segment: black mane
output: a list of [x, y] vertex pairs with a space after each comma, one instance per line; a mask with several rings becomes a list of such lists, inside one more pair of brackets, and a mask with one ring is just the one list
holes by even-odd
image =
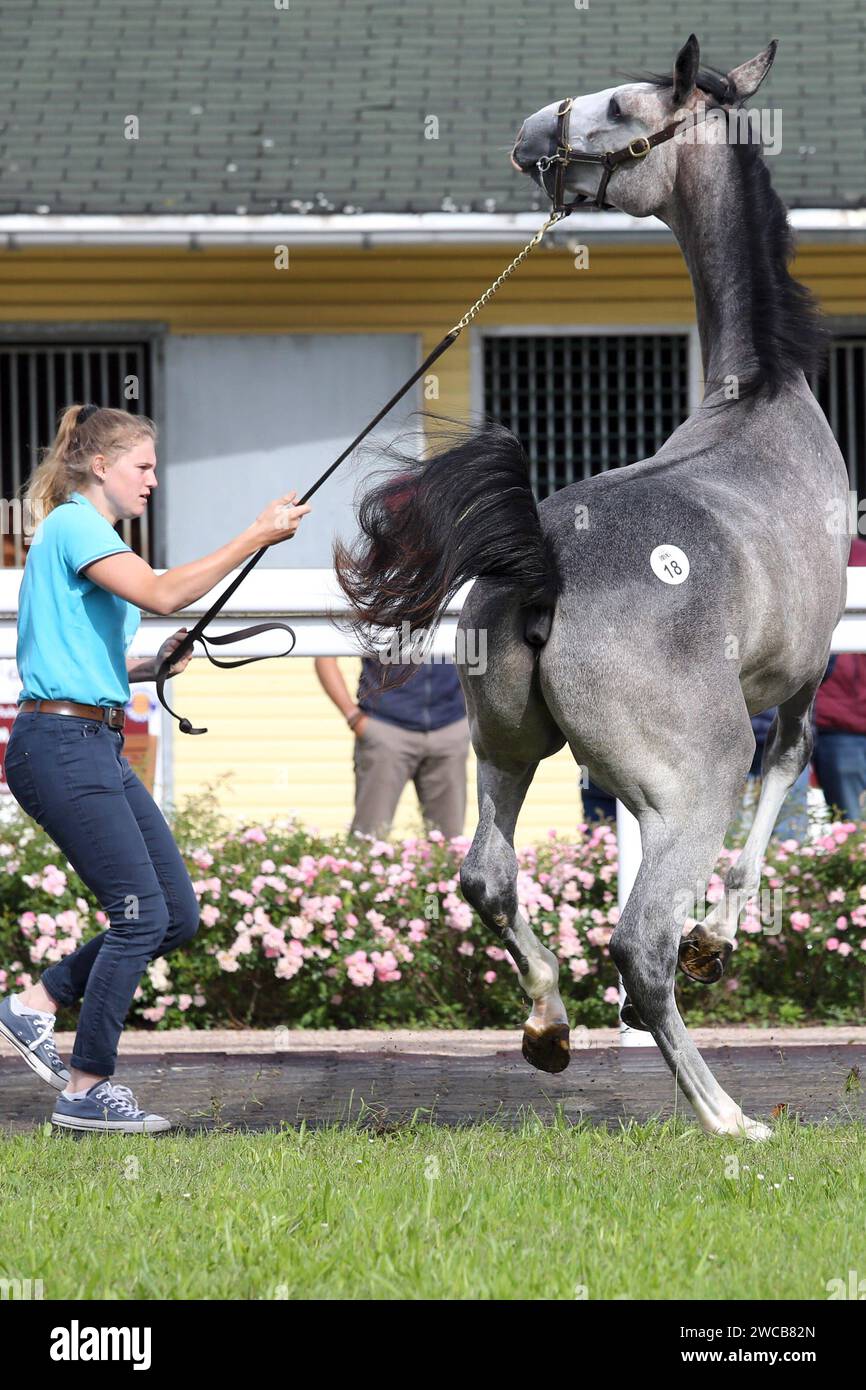
[[[757, 360], [755, 370], [745, 382], [740, 382], [740, 399], [763, 393], [773, 396], [801, 370], [807, 375], [821, 369], [829, 342], [829, 335], [821, 321], [821, 312], [813, 293], [789, 275], [788, 267], [794, 255], [795, 241], [784, 203], [773, 188], [759, 139], [748, 142], [735, 141], [732, 146], [739, 170], [746, 210], [747, 261], [742, 269], [751, 275], [752, 335]], [[731, 98], [727, 76], [715, 69], [701, 67], [695, 84], [719, 106]], [[673, 75], [647, 74], [635, 80], [649, 81], [659, 88], [672, 88]]]

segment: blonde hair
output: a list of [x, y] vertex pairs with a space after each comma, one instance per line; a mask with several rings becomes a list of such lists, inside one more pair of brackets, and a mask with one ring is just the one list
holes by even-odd
[[90, 462], [95, 455], [103, 454], [109, 463], [139, 440], [149, 438], [155, 441], [157, 432], [154, 424], [148, 417], [132, 415], [122, 410], [106, 407], [91, 408], [91, 412], [80, 424], [78, 417], [84, 406], [74, 403], [61, 411], [56, 436], [23, 489], [25, 503], [29, 503], [33, 514], [42, 519], [90, 481]]

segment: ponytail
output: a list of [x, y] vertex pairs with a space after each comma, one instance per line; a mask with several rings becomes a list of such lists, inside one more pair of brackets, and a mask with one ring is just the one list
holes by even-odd
[[152, 421], [143, 416], [134, 416], [122, 410], [89, 406], [81, 419], [85, 406], [76, 404], [66, 407], [60, 414], [56, 436], [23, 489], [25, 503], [29, 503], [32, 515], [40, 521], [91, 480], [90, 462], [96, 454], [104, 454], [109, 463], [141, 438], [156, 439], [156, 430]]

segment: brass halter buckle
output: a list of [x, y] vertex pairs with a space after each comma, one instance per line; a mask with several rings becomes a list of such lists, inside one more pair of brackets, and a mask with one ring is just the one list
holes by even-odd
[[646, 136], [641, 136], [630, 142], [628, 146], [629, 154], [635, 159], [641, 159], [650, 153], [652, 147], [649, 140]]

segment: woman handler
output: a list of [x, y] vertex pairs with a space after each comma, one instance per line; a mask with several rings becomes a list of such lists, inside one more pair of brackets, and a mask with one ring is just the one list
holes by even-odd
[[[133, 996], [148, 962], [193, 938], [200, 920], [197, 899], [179, 851], [161, 812], [122, 754], [124, 706], [129, 699], [129, 681], [154, 680], [158, 666], [186, 635], [184, 627], [166, 641], [153, 661], [131, 661], [125, 654], [140, 622], [140, 609], [167, 616], [192, 604], [260, 548], [292, 537], [309, 506], [297, 506], [295, 491], [271, 502], [249, 527], [211, 554], [158, 575], [113, 529], [118, 521], [142, 516], [156, 484], [155, 428], [149, 420], [114, 409], [73, 405], [62, 413], [56, 439], [32, 477], [26, 496], [40, 522], [29, 548], [19, 599], [17, 663], [23, 687], [5, 759], [6, 779], [16, 801], [49, 834], [107, 913], [110, 928], [48, 968], [35, 985], [0, 1001], [0, 1031], [38, 1076], [59, 1091], [52, 1122], [67, 1129], [136, 1132], [168, 1129], [171, 1122], [140, 1109], [128, 1087], [113, 1084], [118, 1042]], [[79, 1023], [68, 1072], [52, 1042], [56, 1009], [81, 1002]], [[177, 675], [191, 660], [188, 654], [171, 669]]]

